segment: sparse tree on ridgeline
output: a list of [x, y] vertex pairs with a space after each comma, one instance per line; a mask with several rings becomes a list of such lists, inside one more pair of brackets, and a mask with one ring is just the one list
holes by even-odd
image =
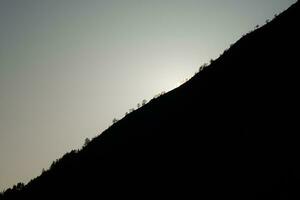
[[147, 100], [145, 98], [142, 102], [142, 106], [144, 106], [147, 102]]
[[206, 66], [207, 68], [207, 63], [202, 64], [199, 68], [199, 72], [201, 72]]
[[130, 113], [134, 111], [136, 109], [132, 108], [130, 109], [129, 110]]
[[90, 139], [88, 138], [86, 138], [84, 143], [84, 147], [85, 147], [90, 143]]
[[114, 124], [118, 122], [118, 119], [114, 118], [112, 121], [113, 125]]

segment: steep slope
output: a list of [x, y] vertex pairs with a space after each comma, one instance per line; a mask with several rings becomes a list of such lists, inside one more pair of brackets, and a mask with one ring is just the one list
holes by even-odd
[[298, 190], [300, 185], [299, 153], [298, 101], [299, 82], [298, 71], [299, 62], [297, 50], [299, 46], [299, 32], [298, 28], [300, 8], [299, 1], [271, 22], [243, 37], [218, 59], [180, 87], [156, 99], [122, 119], [93, 140], [81, 151], [68, 153], [57, 163], [23, 188], [7, 191], [2, 199], [37, 198], [41, 199], [86, 197], [109, 198], [118, 197], [144, 198], [179, 197], [187, 198], [192, 197], [207, 199], [227, 198], [234, 199], [300, 199]]

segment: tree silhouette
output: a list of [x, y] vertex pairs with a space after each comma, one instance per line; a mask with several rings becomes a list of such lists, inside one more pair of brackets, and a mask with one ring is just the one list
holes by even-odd
[[53, 161], [50, 167], [50, 169], [54, 168], [56, 165], [58, 161], [59, 160], [54, 160], [56, 161]]
[[113, 125], [114, 124], [119, 121], [118, 120], [118, 119], [114, 118], [112, 121]]
[[84, 147], [85, 147], [90, 143], [90, 139], [88, 138], [86, 138], [84, 142]]
[[208, 66], [207, 63], [202, 64], [199, 68], [199, 72], [203, 70], [204, 68]]
[[144, 106], [147, 102], [147, 100], [145, 98], [142, 102], [142, 106]]
[[23, 189], [24, 187], [24, 183], [19, 182], [18, 184], [14, 186], [15, 189], [19, 191]]

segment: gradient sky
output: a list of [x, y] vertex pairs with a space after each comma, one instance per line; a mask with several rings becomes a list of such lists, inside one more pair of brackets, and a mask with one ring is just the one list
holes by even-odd
[[215, 58], [245, 33], [251, 30], [258, 24], [264, 24], [265, 20], [273, 18], [274, 14], [279, 13], [297, 1], [295, 0], [125, 0], [0, 0], [0, 191], [18, 182], [27, 182], [40, 174], [43, 168], [47, 169], [52, 161], [60, 157], [68, 151], [80, 148], [86, 137], [91, 138], [99, 134], [109, 126], [114, 117], [120, 118], [131, 108], [144, 99], [148, 100], [161, 91], [168, 91], [177, 86], [196, 72], [201, 64]]

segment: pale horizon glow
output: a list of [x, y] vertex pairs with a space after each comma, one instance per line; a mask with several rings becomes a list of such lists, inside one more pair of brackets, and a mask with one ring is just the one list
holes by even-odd
[[12, 186], [19, 182], [27, 182], [40, 174], [43, 168], [48, 169], [53, 160], [74, 149], [80, 149], [86, 138], [93, 138], [110, 126], [113, 118], [122, 118], [129, 109], [134, 107], [144, 99], [148, 100], [162, 91], [168, 91], [178, 86], [187, 78], [192, 77], [202, 64], [217, 57], [234, 42], [257, 25], [263, 25], [266, 19], [271, 19], [297, 1], [294, 0], [148, 0], [0, 0], [0, 191]]

